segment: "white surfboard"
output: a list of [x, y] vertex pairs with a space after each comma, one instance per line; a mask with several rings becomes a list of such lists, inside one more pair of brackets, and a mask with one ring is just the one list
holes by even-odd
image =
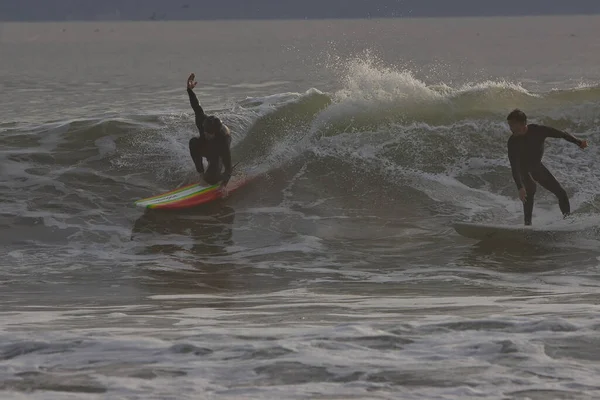
[[526, 226], [522, 224], [518, 225], [479, 223], [458, 222], [453, 224], [454, 230], [462, 236], [478, 240], [519, 240], [532, 238], [539, 239], [554, 239], [558, 235], [571, 232], [572, 231], [561, 229], [554, 229], [547, 227]]

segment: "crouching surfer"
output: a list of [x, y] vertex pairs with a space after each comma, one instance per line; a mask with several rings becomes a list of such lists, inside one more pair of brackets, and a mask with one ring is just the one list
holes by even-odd
[[[193, 90], [197, 84], [194, 72], [188, 77], [187, 84], [187, 91], [191, 106], [195, 114], [195, 122], [199, 132], [199, 137], [192, 138], [189, 142], [189, 146], [190, 154], [197, 170], [206, 183], [213, 185], [221, 182], [222, 187], [225, 187], [229, 181], [232, 173], [231, 150], [231, 136], [229, 128], [217, 117], [213, 115], [208, 116], [201, 107], [197, 98]], [[206, 171], [204, 170], [203, 157], [207, 159], [207, 166]]]

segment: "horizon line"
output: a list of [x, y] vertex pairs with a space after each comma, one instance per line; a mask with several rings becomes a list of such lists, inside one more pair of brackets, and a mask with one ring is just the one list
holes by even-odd
[[167, 18], [153, 19], [149, 17], [144, 19], [138, 18], [106, 18], [94, 19], [90, 18], [58, 19], [3, 19], [0, 16], [0, 23], [24, 23], [75, 22], [168, 22], [223, 21], [297, 21], [320, 20], [372, 20], [395, 19], [434, 19], [457, 18], [512, 18], [535, 17], [558, 17], [595, 16], [600, 15], [600, 11], [591, 13], [538, 13], [516, 14], [468, 14], [446, 15], [414, 15], [392, 16], [340, 17], [325, 16], [321, 17], [247, 17], [195, 18]]

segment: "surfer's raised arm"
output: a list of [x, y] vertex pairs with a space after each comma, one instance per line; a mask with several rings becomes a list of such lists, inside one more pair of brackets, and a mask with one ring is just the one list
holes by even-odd
[[195, 74], [193, 73], [188, 77], [187, 82], [187, 91], [189, 96], [190, 104], [195, 113], [199, 113], [204, 114], [204, 112], [201, 106], [200, 105], [198, 100], [193, 90], [197, 84], [195, 80]]
[[195, 80], [195, 73], [191, 73], [187, 80], [187, 91], [189, 98], [190, 104], [195, 113], [195, 122], [201, 136], [203, 135], [204, 131], [202, 125], [206, 116], [206, 115], [198, 100], [196, 95], [193, 90], [197, 84]]

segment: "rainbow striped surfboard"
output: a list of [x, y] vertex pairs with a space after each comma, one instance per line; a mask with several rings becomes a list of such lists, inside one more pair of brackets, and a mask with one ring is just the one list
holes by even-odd
[[193, 207], [219, 199], [227, 196], [232, 192], [247, 183], [251, 179], [245, 178], [232, 179], [225, 189], [221, 189], [219, 184], [214, 185], [210, 185], [195, 183], [155, 196], [139, 200], [134, 203], [136, 206], [153, 209], [179, 209]]

